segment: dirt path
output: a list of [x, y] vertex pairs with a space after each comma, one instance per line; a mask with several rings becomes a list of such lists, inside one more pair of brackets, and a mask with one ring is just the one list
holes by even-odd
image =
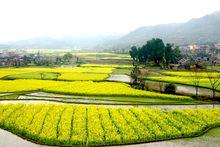
[[46, 97], [61, 98], [73, 98], [77, 96], [69, 95], [65, 95], [52, 93], [40, 92], [36, 92], [27, 94], [25, 95], [29, 96], [35, 96]]
[[[199, 105], [138, 105], [134, 107], [137, 107], [141, 108], [142, 107], [153, 108], [170, 109], [168, 110], [177, 109], [182, 109], [189, 108], [193, 109], [198, 108], [220, 108], [220, 105], [218, 104], [203, 104]], [[28, 103], [32, 104], [43, 103], [47, 103], [45, 104], [50, 103], [61, 104], [65, 104], [65, 103], [57, 101], [50, 101], [41, 99], [39, 100], [35, 99], [37, 100], [25, 100], [19, 99], [21, 100], [2, 100], [1, 99], [0, 104], [17, 103], [24, 103], [28, 104]], [[121, 105], [107, 104], [102, 106], [109, 107], [125, 107], [130, 108], [128, 107], [133, 107], [135, 106], [133, 105]], [[85, 104], [71, 103], [73, 105], [85, 105], [89, 106], [89, 104]], [[91, 105], [95, 105], [97, 104], [93, 104]]]
[[94, 99], [88, 98], [67, 98], [66, 100], [64, 96], [64, 98], [62, 97], [48, 97], [40, 96], [42, 97], [36, 96], [30, 96], [22, 95], [24, 96], [19, 96], [18, 99], [23, 100], [45, 100], [52, 101], [54, 100], [58, 102], [65, 102], [72, 103], [87, 104], [109, 104], [107, 105], [111, 104], [114, 105], [115, 103], [120, 104], [124, 104], [122, 103], [126, 104], [127, 103], [117, 101], [116, 103], [116, 101], [106, 100], [105, 99], [101, 100]]
[[180, 139], [167, 141], [156, 142], [152, 143], [147, 143], [134, 145], [130, 145], [127, 147], [219, 147], [220, 145], [220, 128], [216, 128], [211, 130], [202, 136], [193, 138]]
[[7, 131], [0, 129], [0, 147], [47, 147], [45, 146], [44, 146], [36, 144], [33, 143], [23, 139]]
[[[211, 130], [202, 136], [193, 138], [181, 139], [167, 141], [163, 141], [151, 143], [147, 143], [134, 145], [126, 145], [124, 146], [133, 147], [216, 147], [220, 146], [220, 128], [216, 128]], [[46, 146], [40, 145], [30, 142], [19, 137], [7, 131], [0, 129], [0, 147], [43, 147], [48, 147]]]

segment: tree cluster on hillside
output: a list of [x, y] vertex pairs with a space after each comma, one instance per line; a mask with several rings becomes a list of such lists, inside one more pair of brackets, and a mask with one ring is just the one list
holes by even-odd
[[177, 63], [180, 58], [180, 52], [179, 47], [175, 46], [172, 44], [168, 43], [165, 45], [162, 39], [156, 38], [151, 39], [153, 40], [146, 41], [148, 42], [141, 47], [137, 48], [136, 46], [132, 46], [130, 52], [129, 50], [130, 55], [134, 62], [142, 64], [148, 62], [153, 61], [156, 65], [160, 65], [162, 62], [164, 66], [168, 67], [169, 64], [173, 63]]

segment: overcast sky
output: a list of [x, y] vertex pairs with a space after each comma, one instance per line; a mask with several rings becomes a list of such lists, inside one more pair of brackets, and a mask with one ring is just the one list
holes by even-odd
[[179, 22], [184, 22], [192, 18], [196, 18], [211, 13], [220, 9], [220, 0], [0, 0], [0, 42], [37, 37], [46, 36], [54, 36], [56, 37], [70, 35], [101, 34], [121, 33], [125, 33], [142, 26]]

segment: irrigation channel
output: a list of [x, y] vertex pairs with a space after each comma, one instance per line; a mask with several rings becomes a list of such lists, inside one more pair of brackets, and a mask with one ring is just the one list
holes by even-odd
[[[176, 86], [176, 93], [180, 94], [195, 95], [196, 90], [195, 89], [193, 86], [182, 85], [180, 84], [175, 84]], [[154, 81], [146, 80], [147, 86], [148, 84], [149, 89], [152, 89], [158, 91], [160, 90], [160, 85], [163, 90], [165, 86], [165, 85], [169, 83], [163, 82]], [[199, 87], [198, 90], [198, 95], [207, 96], [212, 96], [212, 90], [211, 90], [207, 88], [203, 88]], [[220, 96], [220, 92], [216, 92], [216, 95], [219, 96]]]
[[[192, 86], [182, 85], [180, 84], [176, 84], [177, 88], [177, 91], [176, 92], [180, 94], [187, 94], [194, 95], [195, 93], [195, 88]], [[126, 75], [110, 75], [110, 77], [106, 80], [110, 81], [121, 82], [127, 83], [131, 83], [132, 79], [130, 76]], [[146, 80], [147, 85], [148, 83], [149, 89], [151, 89], [159, 91], [160, 89], [160, 85], [161, 85], [163, 89], [164, 87], [167, 83], [165, 82], [161, 82]], [[212, 90], [204, 88], [199, 88], [198, 90], [198, 94], [200, 95], [207, 96], [211, 96], [212, 94]], [[220, 92], [217, 92], [216, 95], [219, 96], [220, 96]]]
[[108, 77], [107, 80], [108, 81], [113, 81], [118, 82], [131, 83], [132, 79], [130, 76], [126, 75], [110, 75], [109, 79]]
[[[59, 102], [73, 103], [80, 104], [92, 104], [115, 105], [132, 105], [149, 104], [164, 103], [162, 104], [169, 103], [170, 105], [170, 101], [163, 100], [152, 98], [142, 99], [139, 101], [133, 100], [128, 98], [114, 97], [103, 97], [87, 96], [83, 96], [65, 95], [52, 93], [40, 92], [35, 92], [33, 93], [25, 94], [18, 97], [18, 100], [43, 100]], [[174, 101], [174, 102], [179, 103], [181, 102], [178, 102]]]
[[0, 93], [0, 96], [5, 96], [13, 94], [14, 93]]

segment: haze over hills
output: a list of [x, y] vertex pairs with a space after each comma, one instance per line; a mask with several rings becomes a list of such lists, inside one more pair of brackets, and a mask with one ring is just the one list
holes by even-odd
[[185, 23], [162, 24], [162, 25], [151, 26], [141, 27], [129, 33], [118, 40], [114, 42], [110, 48], [117, 49], [122, 49], [131, 48], [129, 47], [133, 45], [137, 45], [139, 46], [143, 44], [148, 40], [152, 38], [161, 38], [166, 42], [174, 43], [178, 45], [193, 44], [200, 44], [213, 43], [220, 42], [220, 11], [218, 11], [200, 18], [192, 19]]
[[44, 49], [42, 48], [51, 49], [56, 49], [60, 48], [69, 49], [90, 49], [100, 44], [104, 44], [108, 42], [112, 41], [116, 39], [119, 39], [120, 35], [117, 34], [113, 35], [109, 34], [111, 35], [98, 35], [78, 36], [68, 36], [53, 38], [55, 37], [44, 37], [34, 38], [16, 41], [3, 43], [0, 43], [0, 48], [5, 49], [11, 49], [9, 48], [16, 49], [20, 49], [37, 48]]
[[220, 42], [220, 11], [218, 11], [200, 18], [192, 19], [185, 23], [178, 23], [164, 24], [153, 26], [149, 26], [141, 27], [123, 36], [118, 34], [114, 35], [101, 35], [79, 36], [71, 36], [56, 38], [46, 37], [42, 37], [11, 42], [4, 43], [0, 43], [0, 48], [15, 48], [19, 49], [32, 48], [46, 48], [50, 49], [59, 48], [70, 48], [74, 49], [78, 48], [85, 49], [129, 49], [133, 45], [141, 46], [148, 40], [152, 38], [162, 38], [166, 42], [175, 43], [176, 45], [195, 44], [200, 44], [213, 43]]

